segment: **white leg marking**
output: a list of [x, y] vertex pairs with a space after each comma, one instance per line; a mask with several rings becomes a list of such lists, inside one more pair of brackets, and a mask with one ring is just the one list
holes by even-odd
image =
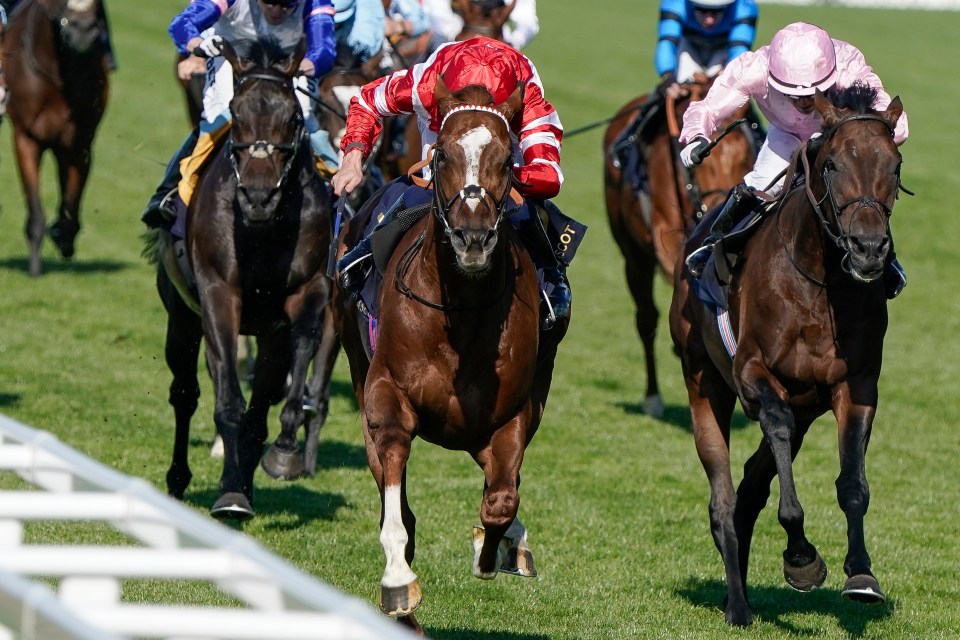
[[401, 496], [399, 484], [385, 487], [383, 504], [384, 508], [384, 521], [381, 529], [380, 540], [386, 556], [386, 565], [384, 574], [381, 581], [381, 587], [396, 587], [403, 586], [413, 583], [416, 579], [416, 575], [405, 560], [405, 547], [408, 541], [408, 535], [401, 518]]
[[[463, 149], [466, 160], [466, 166], [465, 185], [479, 185], [480, 160], [485, 146], [492, 141], [492, 135], [486, 127], [476, 127], [462, 136], [457, 143]], [[479, 203], [479, 199], [470, 198], [466, 203], [473, 212]]]

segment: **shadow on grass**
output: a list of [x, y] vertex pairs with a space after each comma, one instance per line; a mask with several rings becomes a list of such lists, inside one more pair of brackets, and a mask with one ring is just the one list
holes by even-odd
[[[254, 493], [254, 508], [258, 517], [272, 517], [277, 520], [264, 525], [266, 529], [283, 531], [300, 529], [316, 521], [331, 521], [335, 519], [339, 510], [352, 507], [342, 494], [313, 490], [299, 483], [277, 483], [273, 485], [258, 484]], [[220, 496], [218, 489], [210, 488], [186, 493], [184, 501], [200, 510], [208, 510]], [[243, 524], [235, 522], [224, 522], [242, 531]]]
[[[673, 404], [665, 406], [663, 418], [650, 418], [688, 432], [692, 431], [689, 406], [685, 404]], [[731, 430], [737, 431], [748, 427], [753, 423], [740, 411], [735, 411], [731, 421]], [[615, 404], [627, 414], [632, 415], [646, 415], [641, 403], [619, 402]]]
[[[51, 259], [44, 257], [42, 266], [44, 274], [57, 273], [72, 273], [79, 274], [102, 273], [115, 273], [130, 268], [130, 263], [107, 260], [84, 260], [55, 258]], [[29, 271], [28, 256], [0, 259], [0, 269], [22, 272], [26, 275]]]
[[[842, 600], [840, 589], [822, 588], [806, 593], [798, 592], [788, 587], [748, 586], [748, 595], [756, 622], [773, 625], [793, 636], [816, 636], [821, 632], [817, 629], [805, 628], [787, 617], [792, 614], [803, 613], [816, 614], [835, 618], [839, 626], [843, 628], [850, 638], [858, 638], [866, 635], [870, 623], [890, 617], [895, 611], [895, 602], [891, 600], [880, 606], [870, 606]], [[719, 621], [723, 622], [723, 603], [726, 593], [726, 583], [720, 580], [691, 579], [677, 590], [677, 594], [695, 606], [716, 610]]]
[[20, 394], [4, 393], [0, 393], [0, 407], [11, 407], [15, 406], [19, 404], [21, 398]]
[[[324, 439], [321, 431], [318, 450], [317, 463], [318, 469], [367, 469], [367, 462], [365, 450], [363, 446], [341, 441]], [[190, 449], [204, 451], [208, 453], [212, 445], [210, 440], [193, 436], [190, 440]], [[271, 442], [267, 442], [264, 447], [265, 454]], [[302, 452], [304, 444], [301, 440], [299, 444]], [[2, 403], [2, 396], [0, 396], [0, 403]], [[190, 455], [204, 455], [191, 453]]]
[[441, 629], [433, 629], [425, 627], [427, 637], [433, 640], [549, 640], [549, 636], [541, 634], [516, 633], [501, 631], [483, 631], [472, 629], [459, 628]]

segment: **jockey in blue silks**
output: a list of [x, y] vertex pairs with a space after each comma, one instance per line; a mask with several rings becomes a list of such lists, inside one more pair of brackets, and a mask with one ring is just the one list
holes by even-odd
[[631, 124], [627, 126], [612, 146], [611, 152], [615, 160], [622, 165], [627, 151], [633, 146], [649, 116], [653, 115], [655, 106], [660, 106], [668, 94], [676, 100], [685, 94], [681, 84], [692, 80], [695, 73], [703, 73], [709, 76], [715, 75], [730, 61], [752, 48], [755, 38], [758, 9], [754, 0], [661, 0], [658, 39], [655, 50], [654, 63], [660, 82], [654, 91], [650, 93]]

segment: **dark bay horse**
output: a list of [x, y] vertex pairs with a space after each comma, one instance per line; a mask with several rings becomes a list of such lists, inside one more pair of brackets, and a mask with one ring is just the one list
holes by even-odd
[[[372, 360], [363, 344], [367, 326], [348, 295], [334, 287], [338, 324], [348, 358], [363, 425], [368, 462], [382, 498], [380, 539], [387, 559], [381, 583], [381, 610], [419, 630], [413, 613], [421, 601], [420, 585], [411, 568], [416, 543], [415, 518], [407, 499], [407, 462], [415, 436], [448, 449], [468, 452], [484, 471], [484, 488], [480, 511], [481, 526], [474, 531], [473, 575], [491, 580], [499, 570], [526, 576], [534, 573], [524, 527], [517, 518], [521, 460], [542, 418], [558, 346], [567, 329], [568, 320], [540, 333], [538, 283], [533, 261], [504, 217], [511, 191], [513, 158], [509, 124], [522, 103], [519, 89], [504, 103], [496, 106], [486, 88], [471, 85], [451, 95], [438, 78], [436, 90], [442, 121], [432, 159], [433, 201], [429, 212], [412, 224], [390, 259], [379, 295], [379, 328]], [[341, 235], [340, 256], [360, 232], [362, 225], [349, 224]]]
[[[302, 395], [309, 366], [320, 344], [323, 312], [329, 301], [331, 282], [325, 275], [330, 234], [330, 193], [315, 171], [292, 81], [305, 47], [285, 58], [266, 45], [253, 48], [249, 58], [240, 59], [229, 46], [223, 53], [235, 71], [236, 85], [231, 107], [232, 125], [229, 137], [202, 174], [187, 215], [185, 246], [197, 294], [197, 314], [181, 294], [185, 277], [176, 271], [175, 260], [161, 259], [157, 285], [168, 314], [166, 359], [173, 376], [169, 397], [177, 418], [174, 455], [166, 480], [170, 494], [181, 499], [191, 479], [187, 456], [190, 420], [198, 404], [197, 362], [201, 337], [206, 344], [206, 358], [216, 394], [214, 420], [224, 443], [224, 465], [220, 483], [220, 496], [211, 509], [214, 516], [241, 519], [253, 516], [253, 478], [267, 435], [267, 416], [270, 406], [284, 400], [280, 417], [282, 432], [264, 459], [264, 467], [273, 477], [290, 478], [303, 473], [295, 435], [306, 420]], [[257, 357], [250, 403], [245, 403], [237, 370], [238, 335], [257, 336]], [[308, 443], [317, 435], [308, 433]]]
[[474, 0], [454, 0], [453, 4], [458, 14], [462, 17], [464, 24], [456, 39], [458, 41], [466, 40], [476, 36], [483, 36], [503, 41], [503, 28], [516, 5], [515, 1], [504, 6], [495, 1], [481, 2]]
[[99, 0], [33, 0], [19, 4], [11, 15], [3, 43], [4, 71], [11, 98], [8, 106], [19, 173], [28, 211], [26, 234], [30, 248], [29, 272], [32, 277], [42, 274], [41, 245], [47, 231], [39, 184], [41, 157], [48, 149], [55, 155], [59, 175], [60, 199], [57, 221], [50, 226], [49, 235], [64, 258], [71, 258], [75, 251], [75, 239], [80, 229], [80, 203], [90, 170], [94, 136], [107, 104], [108, 88], [107, 70], [101, 36], [102, 24], [97, 17]]
[[[883, 344], [888, 318], [882, 275], [893, 248], [889, 220], [900, 185], [901, 157], [892, 134], [903, 107], [897, 97], [883, 113], [871, 110], [876, 91], [856, 84], [830, 101], [818, 92], [814, 102], [825, 123], [821, 137], [813, 139], [795, 155], [796, 178], [787, 180], [784, 195], [745, 247], [729, 287], [729, 325], [720, 312], [697, 300], [687, 270], [679, 261], [670, 318], [672, 336], [681, 355], [697, 449], [711, 486], [710, 527], [724, 564], [727, 586], [724, 617], [731, 625], [748, 626], [753, 619], [745, 588], [753, 527], [770, 494], [770, 483], [778, 475], [780, 490], [778, 518], [788, 537], [782, 565], [787, 583], [805, 592], [824, 584], [827, 565], [804, 534], [804, 513], [795, 489], [792, 463], [813, 420], [832, 409], [838, 425], [840, 469], [836, 484], [838, 502], [846, 517], [848, 547], [843, 569], [847, 576], [843, 597], [870, 604], [886, 599], [873, 573], [864, 538], [864, 518], [870, 501], [864, 459], [877, 406]], [[760, 423], [763, 441], [744, 466], [744, 477], [735, 492], [730, 470], [729, 436], [731, 416], [738, 397], [747, 415]], [[688, 241], [688, 249], [699, 245], [699, 236]]]
[[[654, 345], [660, 316], [654, 297], [654, 280], [658, 270], [664, 274], [667, 282], [673, 283], [675, 261], [682, 251], [683, 242], [702, 215], [715, 206], [723, 203], [727, 193], [751, 168], [755, 158], [749, 129], [736, 128], [719, 143], [701, 165], [690, 169], [684, 168], [679, 158], [679, 124], [690, 103], [702, 99], [714, 80], [699, 73], [694, 80], [683, 85], [688, 94], [677, 101], [667, 99], [660, 113], [654, 113], [638, 139], [640, 157], [646, 169], [647, 185], [638, 190], [632, 177], [606, 152], [631, 121], [631, 117], [614, 118], [603, 137], [605, 202], [612, 234], [624, 257], [627, 282], [636, 307], [635, 324], [643, 346], [646, 366], [647, 384], [643, 405], [646, 414], [660, 418], [665, 408], [659, 389]], [[647, 96], [640, 96], [625, 105], [618, 113], [636, 112]], [[742, 119], [746, 106], [726, 122]]]

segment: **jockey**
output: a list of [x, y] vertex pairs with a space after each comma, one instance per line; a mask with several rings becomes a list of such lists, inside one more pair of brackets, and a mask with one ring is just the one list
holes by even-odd
[[[536, 10], [536, 0], [468, 0], [474, 4], [488, 6], [493, 8], [516, 4], [503, 28], [503, 40], [518, 50], [525, 48], [539, 32], [539, 22]], [[430, 19], [431, 27], [434, 37], [431, 47], [431, 52], [444, 43], [454, 41], [463, 29], [464, 23], [463, 18], [454, 11], [450, 0], [421, 0]]]
[[386, 16], [382, 0], [332, 0], [336, 11], [335, 20], [335, 33], [338, 65], [348, 68], [357, 68], [381, 52], [386, 26]]
[[[100, 38], [103, 49], [105, 63], [110, 71], [115, 71], [117, 67], [115, 56], [110, 35], [109, 23], [107, 18], [104, 1], [101, 0], [97, 8], [97, 18], [102, 28]], [[0, 50], [2, 50], [3, 38], [8, 22], [8, 16], [20, 2], [20, 0], [0, 0]], [[2, 69], [2, 62], [0, 62], [0, 118], [6, 113], [6, 106], [9, 98]]]
[[[752, 191], [761, 190], [775, 196], [782, 190], [784, 178], [781, 174], [788, 166], [795, 150], [822, 129], [822, 118], [814, 108], [814, 93], [819, 90], [830, 96], [831, 89], [842, 89], [859, 82], [879, 90], [874, 109], [885, 110], [892, 99], [884, 90], [880, 79], [867, 64], [862, 53], [851, 44], [833, 39], [823, 30], [811, 24], [799, 22], [788, 25], [776, 33], [768, 45], [742, 55], [725, 67], [703, 100], [690, 105], [684, 116], [684, 124], [679, 140], [685, 147], [681, 153], [681, 161], [688, 167], [700, 161], [692, 152], [704, 146], [719, 124], [752, 97], [770, 124], [767, 136], [753, 168], [728, 198], [702, 246], [687, 257], [686, 264], [692, 275], [699, 278], [715, 243], [756, 207], [759, 201]], [[888, 297], [894, 298], [907, 283], [902, 268], [894, 255], [891, 261], [892, 272], [888, 272]], [[907, 114], [903, 112], [893, 133], [896, 144], [901, 145], [908, 137]]]
[[[420, 0], [383, 0], [384, 9], [387, 15], [385, 29], [384, 57], [380, 64], [382, 75], [410, 66], [417, 61], [427, 43], [430, 20]], [[412, 44], [421, 40], [422, 44], [415, 46], [408, 52], [402, 43]]]
[[635, 142], [649, 115], [668, 96], [676, 100], [687, 95], [681, 84], [691, 81], [696, 73], [703, 73], [709, 76], [715, 75], [729, 62], [752, 48], [755, 36], [758, 10], [755, 0], [662, 0], [654, 62], [660, 81], [655, 90], [649, 94], [632, 123], [622, 132], [613, 145], [611, 151], [615, 160], [624, 165], [624, 152]]
[[[340, 141], [344, 156], [339, 172], [331, 179], [335, 195], [349, 194], [362, 180], [362, 163], [380, 132], [384, 116], [417, 114], [425, 159], [430, 146], [435, 143], [440, 125], [439, 107], [434, 98], [434, 89], [438, 76], [452, 92], [474, 83], [487, 87], [498, 104], [506, 100], [519, 84], [523, 86], [523, 107], [511, 123], [523, 161], [514, 165], [515, 185], [525, 199], [544, 201], [557, 195], [564, 178], [559, 164], [562, 126], [554, 108], [544, 97], [538, 73], [530, 60], [507, 44], [484, 37], [442, 45], [429, 59], [407, 71], [399, 71], [370, 83], [351, 101], [346, 132]], [[543, 268], [545, 282], [552, 285], [544, 327], [552, 326], [552, 321], [569, 314], [571, 295], [564, 271], [569, 260], [554, 250], [557, 245], [543, 228], [537, 207], [528, 206], [530, 214], [517, 224], [518, 231], [538, 265]], [[367, 236], [337, 264], [341, 285], [347, 290], [358, 291], [370, 270], [370, 240]], [[560, 216], [569, 221], [551, 202], [539, 205], [545, 209], [553, 227]], [[576, 231], [582, 237], [583, 226], [570, 220]]]
[[[240, 55], [255, 41], [272, 41], [287, 53], [295, 51], [306, 34], [307, 51], [298, 69], [304, 78], [295, 81], [313, 96], [317, 93], [316, 77], [324, 75], [332, 68], [335, 56], [333, 33], [334, 9], [330, 0], [194, 0], [170, 23], [169, 32], [181, 54], [191, 54], [178, 63], [178, 75], [182, 80], [206, 70], [206, 82], [203, 93], [203, 111], [199, 127], [192, 132], [167, 166], [163, 180], [142, 215], [142, 221], [152, 228], [170, 223], [189, 203], [198, 180], [198, 172], [218, 143], [228, 132], [231, 121], [229, 105], [233, 95], [234, 81], [232, 68], [221, 55], [224, 42], [228, 42]], [[297, 95], [304, 113], [305, 129], [312, 134], [320, 128], [313, 111], [313, 99], [298, 90]]]

